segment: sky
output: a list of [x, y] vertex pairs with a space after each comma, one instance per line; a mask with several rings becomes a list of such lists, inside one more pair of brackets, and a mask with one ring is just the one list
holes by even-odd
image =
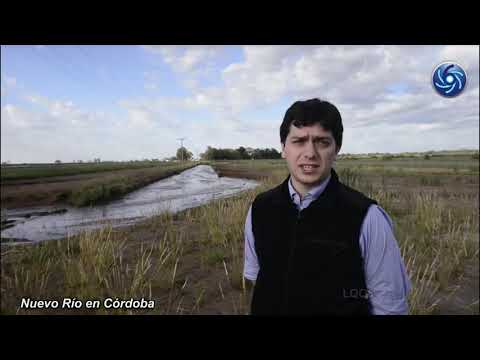
[[[289, 46], [191, 45], [187, 46], [133, 45], [1, 45], [1, 162], [32, 163], [87, 161], [95, 159], [122, 161], [173, 157], [181, 143], [197, 157], [209, 146], [220, 148], [274, 148], [281, 152], [279, 128], [288, 107], [298, 100], [318, 98], [332, 102], [340, 111], [344, 127], [344, 138], [341, 153], [390, 153], [479, 148], [479, 46], [384, 46], [380, 45], [356, 46]], [[431, 83], [433, 68], [445, 61], [453, 61], [461, 65], [468, 75], [466, 89], [456, 98], [444, 98], [435, 92]]]

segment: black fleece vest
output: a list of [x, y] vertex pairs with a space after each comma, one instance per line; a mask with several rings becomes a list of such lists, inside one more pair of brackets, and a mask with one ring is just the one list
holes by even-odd
[[337, 175], [332, 168], [332, 176], [324, 192], [304, 210], [298, 211], [290, 196], [288, 185], [289, 177], [277, 187], [258, 195], [252, 205], [252, 226], [255, 239], [255, 248], [260, 267], [254, 290], [251, 311], [252, 315], [370, 315], [370, 309], [359, 240], [362, 223], [370, 205], [377, 202], [356, 191], [340, 183]]

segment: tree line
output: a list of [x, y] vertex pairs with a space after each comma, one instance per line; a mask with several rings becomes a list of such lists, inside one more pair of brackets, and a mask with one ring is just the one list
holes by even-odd
[[236, 149], [220, 148], [216, 148], [208, 146], [206, 151], [199, 156], [203, 160], [230, 160], [253, 159], [281, 159], [281, 154], [277, 150], [273, 148], [257, 149], [247, 149], [243, 147], [240, 147]]

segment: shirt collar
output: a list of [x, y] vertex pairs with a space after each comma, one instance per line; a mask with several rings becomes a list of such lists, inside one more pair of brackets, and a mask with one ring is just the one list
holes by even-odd
[[[312, 200], [313, 201], [317, 199], [322, 193], [325, 189], [329, 182], [331, 178], [331, 173], [323, 182], [313, 188], [306, 194], [305, 195], [303, 199], [307, 199], [311, 198]], [[297, 195], [300, 199], [300, 196], [296, 190], [294, 189], [291, 176], [290, 177], [288, 183], [289, 190], [291, 199], [294, 200]]]

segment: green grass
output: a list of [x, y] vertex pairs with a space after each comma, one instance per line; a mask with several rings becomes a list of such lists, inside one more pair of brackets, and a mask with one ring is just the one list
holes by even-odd
[[22, 165], [21, 167], [10, 165], [1, 165], [1, 180], [6, 181], [21, 180], [59, 176], [65, 176], [121, 170], [132, 169], [139, 169], [157, 167], [171, 166], [172, 163], [156, 161], [137, 161], [133, 162], [112, 162], [90, 163], [62, 164], [32, 164]]
[[445, 156], [433, 157], [429, 160], [425, 160], [423, 157], [419, 158], [395, 158], [388, 160], [383, 160], [382, 158], [374, 159], [369, 158], [356, 160], [344, 159], [337, 160], [337, 166], [351, 169], [360, 167], [365, 171], [371, 171], [376, 172], [381, 171], [385, 171], [394, 173], [400, 170], [404, 173], [409, 175], [431, 173], [449, 174], [456, 173], [466, 173], [479, 174], [479, 161], [467, 155], [458, 155], [456, 156]]
[[77, 207], [86, 206], [90, 206], [116, 199], [126, 194], [149, 184], [167, 177], [172, 176], [197, 165], [198, 164], [186, 163], [145, 169], [140, 173], [127, 176], [109, 177], [94, 181], [80, 188], [60, 194], [59, 197], [65, 199], [69, 204]]

